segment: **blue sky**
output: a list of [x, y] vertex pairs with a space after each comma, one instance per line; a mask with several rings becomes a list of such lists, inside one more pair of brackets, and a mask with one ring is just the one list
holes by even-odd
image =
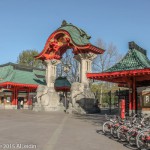
[[117, 46], [120, 53], [125, 54], [128, 49], [128, 41], [135, 41], [138, 45], [142, 47], [148, 51], [148, 56], [150, 56], [150, 0], [62, 0], [0, 0], [0, 54], [1, 58], [0, 61], [0, 65], [9, 62], [16, 62], [19, 54], [24, 50], [31, 49], [35, 49], [40, 52], [44, 47], [46, 41], [50, 34], [55, 30], [61, 25], [62, 20], [66, 20], [66, 21], [75, 25], [85, 30], [88, 34], [92, 36], [91, 43], [95, 44], [96, 40], [100, 38], [107, 43], [112, 43]]

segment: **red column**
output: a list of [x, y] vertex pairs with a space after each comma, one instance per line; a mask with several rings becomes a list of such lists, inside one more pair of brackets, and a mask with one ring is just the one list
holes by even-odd
[[15, 105], [15, 86], [13, 89], [12, 96], [12, 100], [11, 104], [14, 105]]
[[129, 91], [129, 108], [130, 114], [132, 112], [133, 108], [133, 94], [132, 85], [132, 81], [130, 81], [129, 83], [128, 81]]
[[136, 81], [134, 77], [133, 79], [133, 87], [132, 85], [133, 89], [132, 87], [133, 95], [133, 110], [136, 111], [136, 107], [137, 103], [136, 105], [137, 101], [136, 98], [137, 100], [136, 93]]
[[16, 96], [17, 95], [16, 91], [16, 87], [14, 85], [12, 96], [12, 105], [17, 105]]
[[18, 105], [18, 88], [16, 87], [15, 96], [16, 94], [15, 100], [16, 98], [15, 102], [16, 100], [16, 105]]
[[12, 96], [12, 103], [10, 103], [14, 106], [17, 106], [18, 102], [18, 91], [17, 87], [14, 86]]
[[120, 113], [120, 117], [123, 119], [125, 119], [125, 99], [122, 99], [120, 102], [120, 110], [121, 108]]

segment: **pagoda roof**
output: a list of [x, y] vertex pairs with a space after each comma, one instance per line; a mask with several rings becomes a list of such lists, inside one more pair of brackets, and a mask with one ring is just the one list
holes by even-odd
[[146, 54], [146, 50], [145, 50], [137, 45], [135, 42], [129, 42], [129, 49], [126, 55], [116, 64], [110, 68], [104, 71], [105, 72], [113, 72], [118, 71], [133, 70], [139, 69], [150, 68], [150, 62]]
[[123, 84], [125, 84], [134, 78], [136, 79], [138, 86], [145, 85], [150, 85], [150, 62], [146, 54], [146, 50], [145, 50], [137, 45], [135, 42], [129, 42], [129, 49], [127, 53], [123, 58], [122, 60], [121, 60], [113, 66], [103, 72], [99, 73], [87, 73], [87, 77], [91, 79], [100, 80], [105, 81], [118, 83]]
[[71, 85], [71, 84], [67, 79], [66, 77], [58, 77], [55, 81], [54, 86], [57, 92], [58, 91], [70, 91]]
[[0, 65], [0, 85], [4, 85], [6, 84], [20, 86], [31, 86], [35, 87], [40, 84], [45, 85], [45, 70], [43, 69], [35, 68], [27, 66], [23, 66], [18, 64], [11, 63], [7, 63], [7, 64]]
[[62, 30], [63, 30], [67, 31], [70, 35], [74, 43], [78, 45], [83, 45], [90, 44], [89, 38], [90, 40], [91, 36], [88, 35], [85, 31], [80, 28], [77, 28], [79, 27], [72, 25], [74, 24], [68, 23], [64, 20], [62, 23], [61, 27], [57, 29], [57, 31]]
[[44, 48], [41, 53], [40, 53], [34, 58], [43, 60], [48, 59], [61, 59], [63, 54], [65, 53], [67, 49], [73, 49], [73, 52], [75, 55], [79, 53], [87, 53], [91, 52], [96, 54], [100, 54], [104, 53], [104, 50], [91, 44], [89, 40], [91, 37], [85, 31], [70, 23], [68, 23], [65, 21], [63, 21], [61, 27], [60, 27], [51, 34], [47, 40], [45, 45]]

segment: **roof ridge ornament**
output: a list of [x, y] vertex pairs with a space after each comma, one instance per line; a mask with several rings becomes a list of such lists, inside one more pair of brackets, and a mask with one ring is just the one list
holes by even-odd
[[133, 41], [129, 42], [129, 49], [132, 49], [130, 50], [135, 49], [145, 55], [147, 55], [147, 51], [139, 46]]
[[63, 20], [61, 26], [62, 27], [68, 25], [67, 21], [65, 20]]

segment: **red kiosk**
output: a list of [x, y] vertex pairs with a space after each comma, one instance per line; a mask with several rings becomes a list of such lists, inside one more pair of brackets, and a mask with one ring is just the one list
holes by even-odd
[[125, 55], [123, 59], [113, 66], [105, 71], [100, 73], [87, 73], [87, 78], [91, 79], [100, 80], [108, 82], [112, 82], [117, 83], [120, 85], [122, 85], [129, 88], [129, 109], [130, 113], [132, 112], [136, 112], [138, 111], [138, 107], [140, 104], [137, 97], [137, 88], [140, 87], [145, 87], [150, 85], [150, 62], [148, 58], [147, 57], [146, 50], [145, 50], [137, 45], [135, 42], [129, 42], [129, 50], [127, 54]]

